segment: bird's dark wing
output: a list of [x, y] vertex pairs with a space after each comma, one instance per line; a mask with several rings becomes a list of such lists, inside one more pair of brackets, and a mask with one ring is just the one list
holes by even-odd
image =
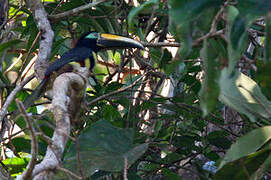
[[71, 49], [67, 52], [62, 55], [60, 59], [56, 61], [49, 66], [46, 71], [45, 76], [46, 77], [50, 76], [51, 73], [55, 71], [57, 71], [62, 67], [67, 64], [73, 62], [77, 62], [81, 64], [84, 64], [84, 60], [88, 58], [93, 62], [90, 62], [91, 66], [95, 65], [94, 64], [94, 60], [92, 56], [92, 51], [90, 48], [82, 47], [77, 47], [72, 49]]
[[46, 71], [45, 76], [45, 77], [39, 85], [32, 93], [30, 96], [28, 96], [24, 103], [25, 108], [27, 108], [33, 105], [35, 100], [39, 98], [45, 91], [47, 85], [50, 78], [49, 77], [52, 73], [59, 70], [67, 64], [71, 62], [76, 62], [80, 63], [81, 62], [83, 63], [85, 59], [89, 58], [92, 62], [90, 62], [91, 66], [95, 65], [94, 64], [94, 60], [92, 56], [92, 50], [88, 48], [80, 47], [76, 48], [74, 48], [63, 54], [61, 58], [50, 65], [49, 66]]

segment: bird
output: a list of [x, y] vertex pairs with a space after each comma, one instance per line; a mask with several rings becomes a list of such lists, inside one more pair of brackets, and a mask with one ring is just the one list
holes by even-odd
[[98, 52], [102, 50], [113, 49], [118, 49], [133, 48], [144, 49], [144, 46], [139, 42], [133, 39], [126, 37], [118, 35], [106, 33], [91, 32], [87, 32], [82, 35], [78, 40], [74, 47], [63, 54], [59, 60], [57, 60], [50, 65], [48, 67], [45, 72], [44, 78], [43, 79], [35, 90], [28, 96], [24, 102], [25, 109], [33, 105], [34, 101], [42, 95], [45, 90], [51, 76], [56, 72], [62, 70], [65, 72], [73, 71], [67, 65], [72, 62], [76, 62], [80, 64], [80, 66], [86, 66], [85, 60], [88, 59], [89, 61], [89, 69], [91, 73], [95, 65], [95, 62], [93, 54]]

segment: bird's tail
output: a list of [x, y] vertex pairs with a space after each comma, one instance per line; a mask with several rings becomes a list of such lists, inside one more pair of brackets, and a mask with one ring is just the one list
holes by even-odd
[[23, 104], [24, 104], [25, 109], [26, 109], [32, 106], [33, 105], [35, 100], [41, 97], [41, 96], [45, 91], [46, 88], [45, 87], [47, 84], [49, 78], [45, 78], [47, 79], [43, 79], [36, 89], [26, 98]]

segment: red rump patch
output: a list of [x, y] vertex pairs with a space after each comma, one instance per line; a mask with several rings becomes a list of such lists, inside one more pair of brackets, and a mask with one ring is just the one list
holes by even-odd
[[74, 38], [76, 39], [73, 39], [71, 43], [71, 47], [74, 48], [78, 40], [79, 39]]
[[85, 66], [85, 63], [83, 61], [79, 61], [80, 66], [83, 67]]

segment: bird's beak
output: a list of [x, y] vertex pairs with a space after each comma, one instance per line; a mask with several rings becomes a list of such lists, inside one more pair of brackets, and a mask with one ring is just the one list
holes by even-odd
[[103, 48], [109, 49], [118, 48], [135, 48], [144, 49], [144, 47], [141, 43], [137, 41], [126, 37], [110, 34], [104, 33], [100, 33], [97, 41], [97, 45], [102, 47]]

